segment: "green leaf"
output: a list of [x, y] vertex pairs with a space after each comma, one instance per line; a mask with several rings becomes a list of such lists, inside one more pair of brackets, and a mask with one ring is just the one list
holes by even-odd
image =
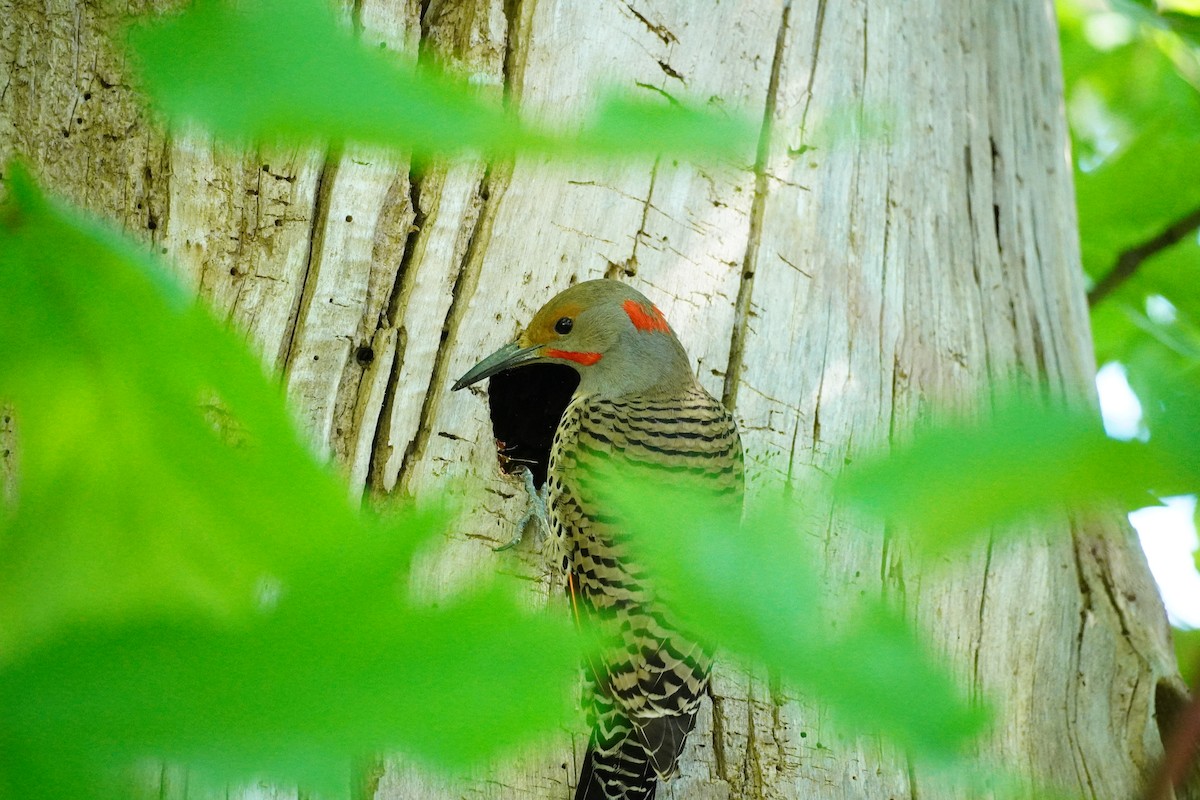
[[568, 687], [575, 682], [579, 649], [567, 621], [523, 614], [511, 594], [494, 587], [429, 608], [408, 604], [407, 575], [415, 550], [445, 528], [446, 513], [399, 506], [385, 523], [356, 513], [346, 501], [346, 489], [300, 444], [281, 399], [243, 344], [171, 281], [163, 265], [135, 246], [41, 195], [20, 165], [10, 166], [10, 201], [0, 209], [0, 394], [13, 404], [21, 462], [15, 501], [0, 514], [0, 795], [96, 796], [103, 779], [141, 759], [169, 757], [200, 765], [221, 780], [267, 773], [282, 779], [334, 781], [352, 757], [393, 748], [450, 769], [529, 741], [563, 719]]
[[1152, 503], [1151, 490], [1169, 491], [1187, 484], [1191, 477], [1162, 462], [1158, 450], [1138, 442], [1118, 442], [1105, 437], [1096, 413], [1049, 409], [1034, 403], [1016, 403], [1000, 409], [987, 424], [952, 424], [922, 431], [908, 444], [889, 454], [851, 467], [839, 480], [843, 499], [888, 519], [920, 544], [937, 551], [969, 542], [995, 528], [1088, 504], [1116, 501], [1131, 509]]
[[327, 585], [302, 588], [247, 624], [230, 626], [207, 623], [151, 623], [83, 628], [0, 671], [0, 712], [5, 720], [5, 737], [0, 742], [0, 774], [22, 790], [91, 779], [150, 756], [185, 763], [212, 783], [262, 776], [330, 789], [347, 780], [352, 760], [378, 752], [400, 752], [442, 769], [457, 769], [489, 759], [571, 719], [571, 692], [579, 658], [566, 621], [520, 613], [512, 596], [494, 589], [438, 608], [406, 609], [393, 593]]
[[[1114, 268], [1121, 253], [1153, 239], [1178, 219], [1200, 206], [1200, 138], [1148, 126], [1123, 150], [1094, 171], [1077, 175], [1078, 198], [1085, 270], [1096, 280]], [[1185, 243], [1194, 246], [1194, 235]], [[1160, 120], [1159, 126], [1175, 124]]]
[[675, 102], [652, 105], [644, 99], [611, 101], [601, 109], [593, 127], [578, 134], [554, 133], [518, 120], [465, 81], [359, 42], [348, 27], [339, 24], [324, 0], [253, 0], [237, 3], [202, 0], [185, 12], [129, 31], [130, 46], [143, 86], [157, 108], [176, 124], [197, 122], [219, 137], [235, 141], [352, 141], [413, 151], [422, 156], [471, 152], [504, 155], [518, 150], [563, 155], [650, 154], [668, 150], [679, 155], [731, 155], [751, 159], [757, 137], [753, 125], [738, 116], [687, 108]]
[[22, 168], [10, 167], [11, 202], [0, 213], [0, 332], [0, 396], [12, 401], [19, 425], [21, 468], [17, 501], [0, 523], [0, 662], [70, 623], [126, 620], [130, 614], [196, 613], [202, 616], [237, 617], [254, 610], [263, 581], [284, 579], [300, 565], [336, 560], [357, 548], [384, 549], [429, 535], [429, 525], [402, 523], [386, 535], [357, 517], [345, 501], [345, 489], [307, 453], [287, 420], [279, 388], [269, 387], [259, 367], [237, 339], [188, 298], [150, 255], [39, 195]]

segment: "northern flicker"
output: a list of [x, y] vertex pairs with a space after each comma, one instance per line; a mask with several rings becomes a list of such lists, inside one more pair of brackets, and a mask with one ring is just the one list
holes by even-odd
[[685, 351], [660, 311], [643, 294], [616, 280], [594, 280], [571, 286], [542, 307], [518, 339], [480, 362], [454, 384], [455, 391], [502, 372], [533, 363], [565, 363], [579, 372], [579, 383], [556, 428], [547, 473], [551, 560], [564, 580], [572, 609], [580, 623], [598, 632], [601, 649], [584, 664], [592, 732], [576, 795], [576, 800], [647, 800], [655, 795], [658, 779], [672, 776], [708, 684], [712, 649], [680, 629], [671, 610], [658, 601], [652, 579], [630, 556], [628, 519], [607, 505], [586, 476], [599, 459], [617, 470], [646, 471], [697, 490], [740, 513], [743, 482], [742, 452], [737, 428], [729, 412], [697, 382]]

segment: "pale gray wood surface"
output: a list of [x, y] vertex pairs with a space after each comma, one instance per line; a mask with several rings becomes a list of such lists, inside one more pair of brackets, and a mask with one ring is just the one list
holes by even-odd
[[[336, 156], [310, 150], [235, 154], [195, 132], [166, 136], [136, 105], [122, 57], [104, 37], [116, 19], [109, 4], [2, 0], [0, 15], [0, 159], [19, 152], [53, 190], [110, 218], [161, 250], [189, 284], [244, 331], [269, 368], [283, 371], [298, 420], [318, 452], [342, 468], [353, 495], [466, 493], [475, 501], [438, 552], [422, 562], [421, 590], [437, 595], [498, 571], [527, 577], [532, 604], [561, 602], [534, 545], [495, 555], [523, 510], [517, 485], [497, 472], [483, 390], [449, 394], [451, 380], [515, 334], [541, 303], [572, 281], [605, 275], [627, 279], [657, 302], [680, 334], [702, 382], [734, 407], [758, 484], [789, 479], [802, 488], [949, 409], [965, 407], [992, 378], [1045, 381], [1054, 397], [1091, 403], [1093, 364], [1080, 267], [1052, 4], [1021, 0], [873, 0], [714, 3], [445, 0], [428, 4], [366, 0], [346, 11], [367, 43], [407, 53], [430, 49], [533, 116], [567, 127], [579, 125], [606, 87], [685, 97], [768, 121], [759, 151], [736, 163], [698, 166], [669, 159], [567, 164], [522, 156], [513, 163], [435, 162], [414, 173], [405, 158], [352, 147]], [[1065, 518], [1019, 537], [987, 544], [936, 571], [924, 571], [892, 533], [844, 514], [812, 496], [829, 585], [895, 600], [945, 655], [969, 692], [996, 702], [1000, 721], [979, 746], [980, 758], [1083, 797], [1130, 797], [1161, 749], [1154, 717], [1156, 689], [1177, 687], [1163, 611], [1133, 537], [1117, 514]], [[820, 707], [723, 664], [668, 798], [951, 798], [963, 794], [884, 745], [838, 734]], [[449, 785], [390, 760], [375, 797], [568, 798], [585, 736], [574, 730], [510, 764]], [[167, 795], [187, 796], [186, 781], [171, 780]]]

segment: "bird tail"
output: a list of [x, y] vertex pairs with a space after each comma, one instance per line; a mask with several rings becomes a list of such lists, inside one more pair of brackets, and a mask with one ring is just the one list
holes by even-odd
[[634, 733], [630, 732], [610, 748], [603, 747], [593, 736], [585, 756], [574, 800], [653, 800], [657, 787], [657, 777], [649, 755]]
[[609, 714], [601, 714], [595, 723], [580, 775], [575, 800], [654, 800], [659, 776], [668, 777], [674, 773], [686, 736], [694, 724], [695, 713], [652, 718], [632, 724], [612, 708]]

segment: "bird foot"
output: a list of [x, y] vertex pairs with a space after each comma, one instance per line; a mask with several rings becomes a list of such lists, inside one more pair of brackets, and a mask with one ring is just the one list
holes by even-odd
[[511, 549], [523, 541], [525, 531], [531, 521], [536, 523], [539, 537], [548, 535], [550, 531], [547, 503], [547, 488], [544, 484], [540, 490], [534, 486], [533, 472], [527, 467], [521, 466], [516, 470], [521, 476], [528, 499], [528, 505], [525, 512], [516, 525], [516, 534], [514, 538], [502, 545], [493, 548], [494, 552], [499, 552]]

